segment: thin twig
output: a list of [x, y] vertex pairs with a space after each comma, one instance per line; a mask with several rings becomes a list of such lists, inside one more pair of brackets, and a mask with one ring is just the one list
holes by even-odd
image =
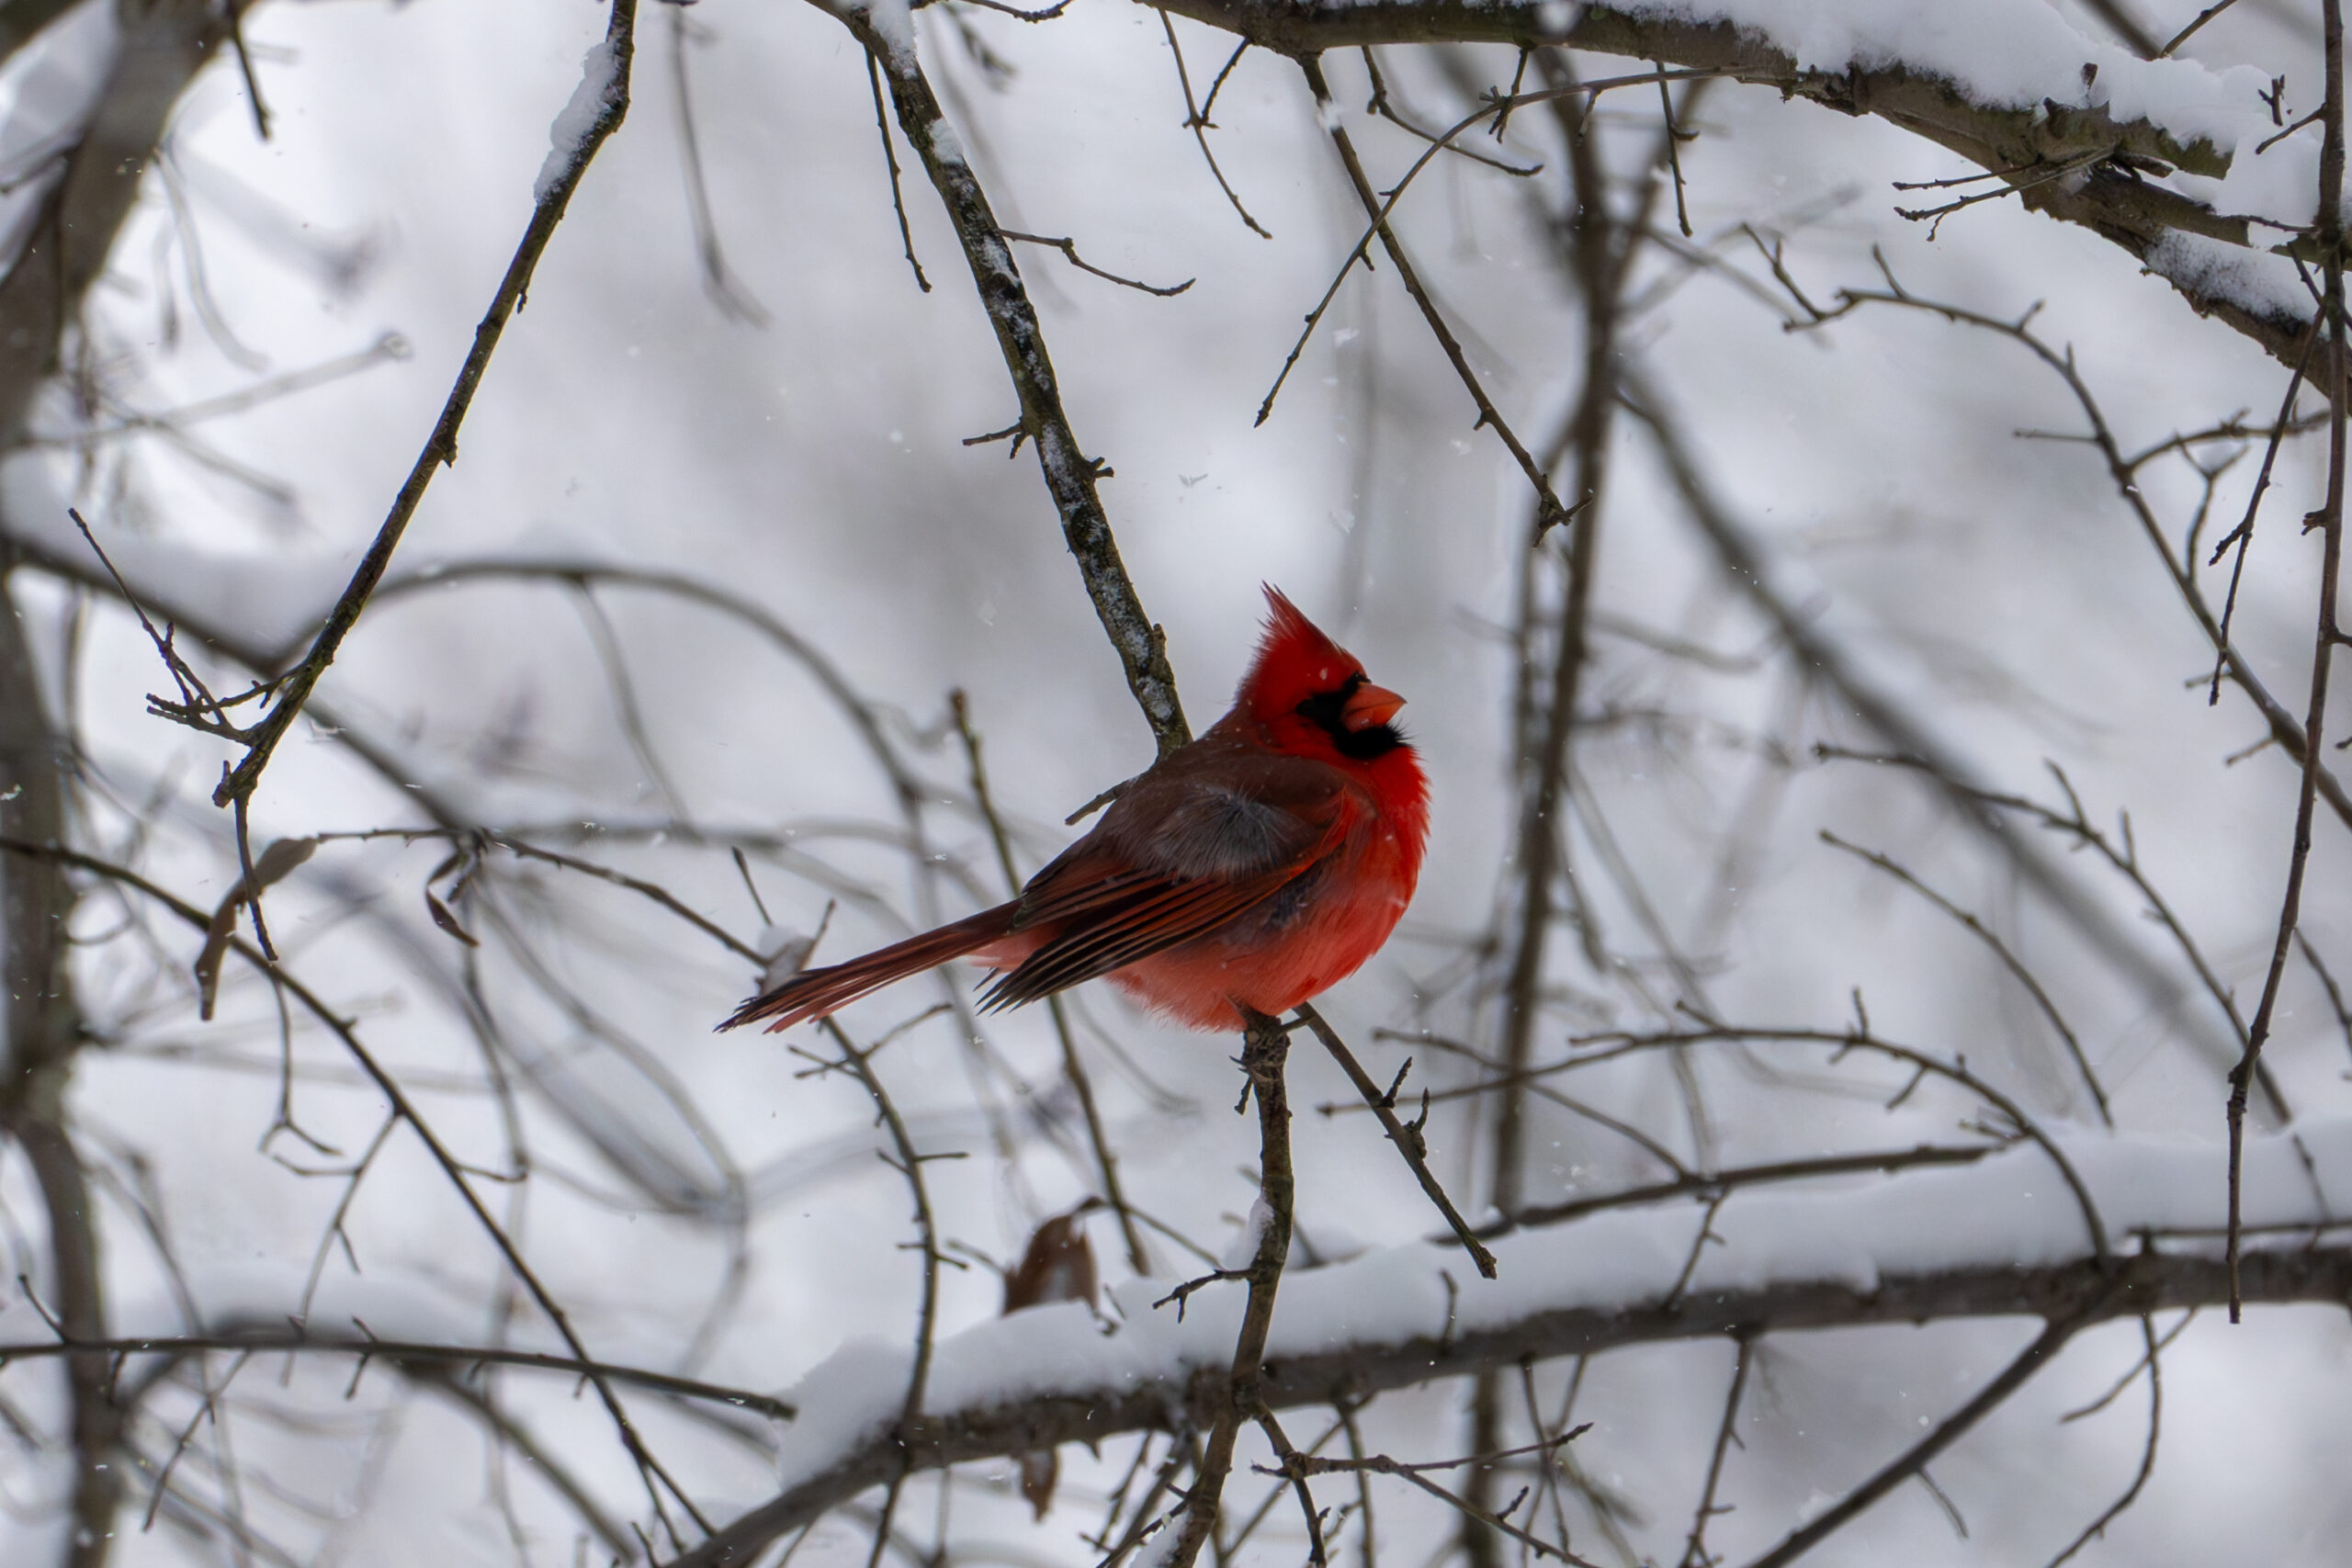
[[1731, 1510], [1718, 1506], [1716, 1501], [1728, 1449], [1737, 1440], [1736, 1428], [1744, 1393], [1758, 1346], [1754, 1335], [1737, 1336], [1735, 1366], [1707, 1475], [1699, 1502], [1694, 1509], [1692, 1524], [1679, 1568], [1708, 1568], [1716, 1560], [1707, 1552], [1704, 1542], [1708, 1525], [1715, 1516]]
[[[1387, 119], [1418, 139], [1430, 143], [1441, 142], [1441, 135], [1417, 123], [1401, 109], [1391, 96], [1385, 76], [1371, 46], [1367, 45], [1361, 51], [1372, 89], [1364, 112]], [[1518, 178], [1529, 178], [1541, 173], [1544, 165], [1539, 163], [1523, 165], [1508, 163], [1473, 148], [1454, 144], [1445, 149], [1484, 166]]]
[[2162, 1403], [2160, 1356], [2162, 1345], [2154, 1332], [2152, 1317], [2143, 1314], [2140, 1320], [2145, 1344], [2143, 1365], [2149, 1382], [2149, 1404], [2147, 1434], [2139, 1468], [2122, 1494], [2076, 1536], [2071, 1543], [2050, 1560], [2045, 1568], [2060, 1568], [2094, 1540], [2103, 1538], [2105, 1529], [2134, 1503], [2153, 1473], [2161, 1432]]
[[595, 153], [623, 120], [628, 106], [636, 0], [612, 0], [602, 65], [606, 73], [596, 113], [571, 157], [560, 161], [537, 197], [533, 214], [431, 434], [393, 501], [390, 513], [303, 660], [287, 676], [267, 716], [243, 729], [196, 713], [175, 716], [190, 727], [218, 734], [246, 748], [244, 757], [226, 773], [212, 795], [216, 807], [250, 800], [268, 762], [380, 582], [435, 471], [458, 459], [458, 433], [510, 318], [522, 308], [533, 274]]
[[1972, 913], [1960, 908], [1883, 852], [1865, 850], [1825, 829], [1819, 834], [1824, 842], [1864, 861], [1912, 889], [1983, 942], [2027, 991], [2061, 1038], [2090, 1093], [2102, 1122], [2112, 1130], [2115, 1122], [2106, 1094], [2089, 1063], [2080, 1041], [2032, 972], [2015, 955], [2002, 940]]
[[237, 60], [241, 77], [248, 96], [250, 110], [257, 137], [266, 143], [271, 137], [271, 117], [261, 94], [243, 28], [243, 16], [253, 0], [228, 0], [225, 5], [233, 51]]
[[1395, 1112], [1395, 1089], [1384, 1092], [1369, 1076], [1342, 1040], [1310, 1004], [1300, 1003], [1295, 1011], [1340, 1065], [1379, 1121], [1387, 1137], [1407, 1163], [1421, 1187], [1484, 1278], [1497, 1278], [1496, 1260], [1459, 1213], [1427, 1165], [1426, 1145], [1420, 1122], [1404, 1123]]
[[1554, 1450], [1580, 1435], [1587, 1428], [1579, 1427], [1558, 1438], [1534, 1444], [1453, 1460], [1409, 1463], [1379, 1454], [1344, 1460], [1300, 1458], [1294, 1461], [1299, 1472], [1308, 1474], [1353, 1471], [1389, 1475], [1404, 1480], [1483, 1526], [1514, 1539], [1539, 1557], [1555, 1560], [1575, 1568], [1599, 1568], [1587, 1560], [1566, 1550], [1565, 1545], [1546, 1541], [1470, 1498], [1428, 1480], [1428, 1472], [1476, 1467], [1487, 1470], [1503, 1459], [1532, 1452]]
[[[1917, 1076], [1941, 1078], [1980, 1096], [2023, 1137], [2031, 1141], [2048, 1156], [2077, 1201], [2093, 1251], [2104, 1265], [2113, 1258], [2107, 1228], [2086, 1183], [2062, 1146], [2012, 1099], [1966, 1066], [1877, 1036], [1861, 1021], [1844, 1030], [1729, 1025], [1707, 1021], [1686, 1028], [1649, 1032], [1615, 1031], [1570, 1037], [1576, 1054], [1560, 1062], [1532, 1066], [1522, 1076], [1535, 1077], [1580, 1070], [1636, 1054], [1706, 1043], [1811, 1043], [1830, 1046], [1838, 1053], [1862, 1049], [1910, 1066]], [[1484, 1096], [1509, 1080], [1498, 1078], [1439, 1091], [1430, 1097], [1441, 1101]]]
[[210, 1332], [173, 1336], [120, 1336], [96, 1340], [60, 1338], [0, 1344], [0, 1363], [85, 1352], [118, 1357], [149, 1355], [180, 1357], [217, 1352], [350, 1355], [363, 1363], [373, 1360], [470, 1366], [511, 1366], [588, 1378], [603, 1378], [686, 1398], [741, 1408], [776, 1421], [794, 1421], [798, 1412], [791, 1403], [755, 1392], [615, 1363], [495, 1346], [443, 1344], [323, 1331], [301, 1322], [279, 1321], [219, 1327]]
[[1695, 141], [1696, 132], [1686, 133], [1677, 125], [1670, 88], [1664, 76], [1664, 62], [1653, 62], [1659, 73], [1658, 88], [1665, 135], [1665, 147], [1675, 196], [1677, 220], [1681, 235], [1686, 239], [1694, 238], [1694, 232], [1688, 215], [1683, 176], [1679, 163], [1678, 143], [1687, 135]]
[[2346, 157], [2342, 0], [2323, 0], [2325, 73], [2325, 131], [2320, 165], [2319, 231], [2324, 242], [2324, 316], [2331, 327], [2326, 365], [2331, 426], [2326, 498], [2317, 517], [2306, 520], [2306, 532], [2315, 523], [2324, 534], [2308, 714], [2302, 731], [2304, 748], [2295, 826], [2276, 938], [2259, 1003], [2249, 1024], [2245, 1054], [2231, 1075], [2227, 1113], [2229, 1145], [2227, 1254], [2232, 1284], [2229, 1321], [2239, 1323], [2244, 1126], [2251, 1085], [2269, 1032], [2294, 934], [2298, 927], [2323, 763], [2323, 734], [2332, 668], [2341, 632], [2336, 608], [2343, 555], [2347, 457], [2347, 368], [2346, 353], [2342, 195]]
[[[2121, 846], [2090, 821], [2065, 772], [2052, 763], [2048, 768], [2070, 804], [2064, 814], [2027, 797], [1952, 784], [1948, 786], [1968, 802], [2030, 816], [2046, 829], [2071, 836], [2078, 845], [2091, 848], [2129, 881], [2147, 905], [2147, 909], [2178, 946], [2202, 987], [2229, 1024], [2241, 1052], [2247, 1033], [2232, 989], [2224, 985], [2177, 913], [2139, 863], [2127, 813], [2120, 821]], [[1816, 758], [1857, 761], [1934, 772], [1917, 759], [1898, 754], [1873, 755], [1828, 745], [1815, 745]], [[2257, 1069], [2256, 1077], [2276, 1117], [2283, 1122], [2290, 1114], [2283, 1096], [2266, 1066]]]
[[1190, 278], [1173, 287], [1154, 286], [1093, 266], [1078, 254], [1073, 238], [1053, 238], [1004, 230], [999, 230], [1001, 238], [1058, 248], [1071, 263], [1080, 270], [1127, 288], [1162, 298], [1177, 296], [1189, 289], [1197, 279]]
[[718, 234], [703, 164], [687, 64], [689, 44], [701, 29], [690, 19], [684, 6], [670, 6], [672, 85], [691, 228], [706, 292], [723, 315], [760, 329], [769, 324], [770, 314], [729, 266]]
[[2299, 928], [2296, 939], [2303, 956], [2321, 982], [2340, 1031], [2344, 1034], [2347, 1048], [2352, 1048], [2352, 1006], [2348, 1006], [2345, 993], [2305, 934]]
[[[2224, 600], [2220, 626], [2224, 644], [2231, 635], [2242, 574], [2262, 502], [2268, 489], [2275, 462], [2290, 422], [2297, 395], [2302, 386], [2324, 317], [2316, 312], [2303, 337], [2283, 400], [2279, 416], [2268, 438], [2243, 519], [2216, 543], [2207, 566], [2217, 564], [2222, 553], [2233, 543], [2238, 547]], [[2208, 706], [2217, 705], [2224, 660], [2218, 652], [2209, 688]]]
[[1161, 633], [1146, 614], [1123, 562], [1097, 488], [1109, 470], [1083, 454], [1064, 408], [1042, 328], [986, 195], [952, 130], [913, 51], [894, 49], [875, 28], [864, 8], [846, 8], [838, 17], [878, 65], [890, 89], [899, 129], [919, 155], [956, 231], [1021, 404], [1023, 423], [1093, 606], [1163, 755], [1191, 739]]
[[[1092, 1088], [1059, 995], [1046, 998], [1062, 1054], [1065, 1075], [1077, 1097], [1103, 1190], [1102, 1195], [1117, 1217], [1132, 1269], [1139, 1276], [1150, 1275], [1149, 1255], [1120, 1185], [1115, 1156], [1095, 1100]], [[949, 693], [950, 710], [966, 751], [973, 795], [989, 830], [1008, 890], [1017, 897], [1023, 886], [1009, 836], [993, 801], [983, 760], [981, 739], [971, 722], [966, 694], [960, 688]]]
[[2084, 1325], [2082, 1315], [2053, 1318], [2013, 1361], [1919, 1441], [1750, 1564], [1748, 1568], [1784, 1568], [1865, 1512], [1883, 1496], [1914, 1477], [2027, 1382]]
[[[451, 1153], [398, 1082], [360, 1040], [355, 1026], [282, 966], [272, 964], [254, 949], [232, 938], [231, 949], [293, 997], [337, 1039], [398, 1116], [409, 1125], [513, 1273], [580, 1362], [593, 1361], [564, 1310], [522, 1255], [518, 1245], [492, 1213], [468, 1178], [469, 1168]], [[142, 894], [200, 932], [209, 927], [210, 915], [134, 872], [95, 856], [55, 845], [0, 837], [0, 850], [92, 873]], [[666, 1487], [707, 1533], [711, 1528], [689, 1497], [654, 1457], [605, 1379], [589, 1377], [633, 1461], [638, 1465], [657, 1513], [666, 1517], [659, 1487]]]
[[2216, 4], [2208, 6], [2177, 33], [2157, 50], [2155, 58], [2161, 59], [2168, 57], [2184, 43], [2210, 22], [2236, 4], [2238, 0], [2217, 0]]
[[1465, 117], [1432, 141], [1399, 181], [1385, 193], [1365, 231], [1348, 253], [1317, 304], [1306, 317], [1304, 329], [1261, 403], [1254, 423], [1263, 424], [1289, 374], [1353, 267], [1360, 262], [1369, 266], [1369, 247], [1380, 235], [1389, 215], [1429, 163], [1478, 122], [1510, 107], [1595, 96], [1611, 89], [1665, 80], [1692, 80], [1724, 74], [1720, 69], [1690, 69], [1606, 79], [1578, 85], [1541, 89], [1507, 99], [1493, 99]]
[[[889, 1038], [861, 1051], [834, 1020], [826, 1017], [820, 1025], [842, 1054], [842, 1061], [825, 1065], [847, 1069], [865, 1089], [889, 1134], [899, 1158], [893, 1163], [908, 1186], [923, 1262], [922, 1283], [914, 1351], [899, 1414], [899, 1430], [910, 1431], [922, 1412], [936, 1337], [941, 1265], [944, 1257], [922, 1170], [924, 1157], [917, 1150], [906, 1124], [873, 1067], [872, 1057]], [[877, 1568], [888, 1538], [896, 1506], [913, 1466], [910, 1453], [887, 1486], [865, 1568]]]
[[[1954, 322], [1992, 332], [2022, 344], [2064, 380], [2090, 424], [2089, 438], [2107, 464], [2120, 496], [2158, 556], [2210, 646], [2224, 660], [2233, 682], [2254, 703], [2279, 747], [2301, 765], [2306, 757], [2305, 731], [2223, 631], [2195, 581], [2173, 556], [2167, 538], [2142, 489], [2132, 478], [2127, 460], [2071, 354], [2055, 349], [2030, 330], [2031, 311], [2019, 320], [2004, 320], [1965, 308], [1913, 295], [1895, 283], [1882, 256], [1878, 258], [1889, 287], [1885, 289], [1840, 289], [1838, 305], [1797, 326], [1815, 328], [1868, 305], [1888, 305], [1936, 314]], [[2317, 772], [2317, 787], [2339, 818], [2352, 827], [2352, 795], [2333, 773], [2323, 768]]]
[[894, 211], [901, 236], [904, 254], [922, 292], [931, 293], [932, 287], [912, 248], [910, 230], [903, 200], [900, 168], [896, 157], [885, 103], [880, 68], [877, 58], [869, 53], [867, 65], [876, 124], [886, 159]]
[[1212, 126], [1206, 116], [1216, 93], [1249, 46], [1247, 39], [1239, 43], [1214, 83], [1208, 99], [1195, 106], [1185, 63], [1170, 13], [1163, 6], [1159, 8], [1186, 106], [1185, 128], [1191, 130], [1211, 174], [1248, 230], [1269, 241], [1272, 236], [1248, 210], [1223, 173], [1209, 146], [1205, 133]]
[[1524, 1206], [1507, 1218], [1492, 1221], [1477, 1228], [1480, 1236], [1490, 1239], [1520, 1231], [1555, 1225], [1609, 1210], [1642, 1206], [1688, 1197], [1711, 1199], [1718, 1193], [1747, 1187], [1856, 1174], [1890, 1173], [1917, 1167], [1973, 1164], [2007, 1146], [1997, 1142], [1976, 1145], [1919, 1145], [1906, 1149], [1843, 1156], [1827, 1156], [1686, 1173], [1668, 1181], [1544, 1205]]
[[[1309, 1542], [1308, 1562], [1317, 1568], [1325, 1568], [1329, 1559], [1320, 1513], [1316, 1506], [1305, 1465], [1316, 1462], [1310, 1454], [1303, 1454], [1292, 1445], [1273, 1413], [1262, 1408], [1256, 1414], [1256, 1422], [1268, 1439], [1281, 1467], [1278, 1472], [1286, 1479], [1297, 1498]], [[1227, 1547], [1228, 1553], [1239, 1547], [1238, 1540]], [[1336, 1422], [1333, 1430], [1340, 1428]]]

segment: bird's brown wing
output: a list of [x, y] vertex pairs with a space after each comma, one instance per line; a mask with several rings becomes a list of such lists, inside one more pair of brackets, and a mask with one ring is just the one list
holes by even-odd
[[982, 1007], [989, 1011], [1031, 1001], [1209, 933], [1306, 873], [1342, 841], [1358, 813], [1353, 794], [1333, 769], [1309, 761], [1250, 752], [1201, 759], [1216, 766], [1155, 771], [1129, 787], [1095, 831], [1038, 874], [1021, 898], [1015, 929], [1058, 928], [1055, 936], [987, 989]]

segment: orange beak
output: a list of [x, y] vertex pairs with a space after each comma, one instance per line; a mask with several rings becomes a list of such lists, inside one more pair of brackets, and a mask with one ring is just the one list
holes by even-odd
[[1386, 724], [1405, 705], [1407, 699], [1392, 691], [1367, 683], [1359, 687], [1342, 707], [1341, 721], [1350, 731], [1358, 731]]

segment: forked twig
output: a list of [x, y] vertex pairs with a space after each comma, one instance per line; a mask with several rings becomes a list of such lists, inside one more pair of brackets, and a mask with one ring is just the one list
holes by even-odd
[[2102, 1122], [2111, 1129], [2115, 1124], [2107, 1096], [2088, 1061], [2080, 1041], [2030, 969], [2017, 957], [2004, 942], [1974, 915], [1953, 903], [1883, 852], [1865, 850], [1824, 829], [1819, 835], [1823, 841], [1875, 867], [1912, 889], [1983, 942], [2026, 990], [2060, 1037], [2090, 1093]]
[[1497, 1278], [1496, 1259], [1459, 1213], [1428, 1166], [1421, 1121], [1406, 1124], [1395, 1112], [1395, 1086], [1385, 1092], [1367, 1074], [1344, 1042], [1310, 1004], [1301, 1003], [1295, 1010], [1338, 1063], [1380, 1122], [1387, 1137], [1408, 1164], [1421, 1187], [1484, 1278]]
[[232, 726], [217, 713], [171, 714], [177, 721], [244, 747], [244, 755], [213, 791], [216, 807], [249, 802], [268, 762], [382, 580], [435, 471], [457, 460], [458, 432], [509, 320], [522, 308], [533, 274], [592, 161], [621, 121], [628, 107], [636, 0], [612, 0], [606, 36], [591, 56], [579, 91], [595, 90], [595, 112], [570, 155], [550, 154], [529, 221], [431, 433], [394, 500], [389, 513], [302, 660], [283, 678], [268, 713], [251, 726]]

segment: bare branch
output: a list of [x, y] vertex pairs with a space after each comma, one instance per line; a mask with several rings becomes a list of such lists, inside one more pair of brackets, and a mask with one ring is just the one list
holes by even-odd
[[1123, 563], [1097, 489], [1108, 469], [1083, 455], [1068, 418], [1039, 322], [987, 197], [912, 50], [886, 41], [862, 7], [837, 14], [888, 79], [899, 128], [922, 161], [957, 236], [1020, 400], [1026, 431], [1094, 607], [1163, 755], [1190, 739], [1162, 634], [1146, 615]]
[[1902, 865], [1882, 852], [1864, 850], [1825, 829], [1819, 834], [1823, 841], [1860, 859], [1913, 889], [1984, 943], [2026, 990], [2060, 1036], [2091, 1095], [2102, 1122], [2112, 1129], [2114, 1122], [2107, 1096], [2090, 1065], [2080, 1042], [2037, 978], [1999, 937], [1975, 917], [1936, 892]]
[[1403, 1077], [1385, 1093], [1369, 1076], [1340, 1037], [1309, 1004], [1301, 1003], [1296, 1010], [1300, 1021], [1306, 1023], [1342, 1068], [1381, 1123], [1386, 1136], [1412, 1170], [1416, 1179], [1484, 1278], [1496, 1278], [1495, 1260], [1456, 1210], [1428, 1166], [1420, 1120], [1407, 1125], [1395, 1113], [1396, 1094]]
[[[2342, 192], [2346, 159], [2342, 0], [2322, 0], [2325, 62], [2324, 140], [2320, 164], [2319, 232], [2324, 245], [2324, 316], [2331, 327], [2325, 367], [2331, 422], [2325, 498], [2319, 513], [2305, 521], [2306, 534], [2315, 525], [2324, 534], [2308, 709], [2301, 733], [2301, 778], [2293, 836], [2273, 950], [2242, 1057], [2231, 1075], [2227, 1115], [2229, 1140], [2229, 1259], [2233, 1279], [2240, 1260], [2244, 1129], [2250, 1091], [2267, 1038], [2301, 915], [2304, 880], [2312, 846], [2314, 810], [2324, 770], [2323, 740], [2331, 673], [2340, 636], [2337, 602], [2343, 563], [2347, 464], [2347, 422], [2352, 422], [2352, 367], [2346, 366]], [[2230, 1321], [2240, 1321], [2240, 1300], [2233, 1288]]]
[[1251, 1217], [1259, 1231], [1248, 1275], [1248, 1299], [1224, 1393], [1208, 1420], [1209, 1434], [1182, 1514], [1178, 1537], [1164, 1559], [1170, 1568], [1193, 1568], [1204, 1545], [1214, 1537], [1239, 1424], [1266, 1404], [1264, 1357], [1276, 1296], [1291, 1247], [1295, 1180], [1291, 1166], [1289, 1118], [1284, 1079], [1289, 1036], [1278, 1021], [1243, 1010], [1246, 1030], [1242, 1062], [1249, 1095], [1258, 1102], [1261, 1134], [1260, 1197]]
[[286, 678], [268, 714], [248, 728], [203, 722], [201, 715], [175, 716], [193, 728], [210, 730], [246, 748], [244, 756], [213, 792], [216, 806], [249, 802], [270, 759], [384, 577], [399, 543], [437, 469], [457, 461], [458, 431], [510, 318], [521, 310], [534, 272], [594, 154], [620, 123], [628, 108], [636, 0], [613, 0], [605, 39], [591, 53], [587, 71], [603, 81], [583, 80], [582, 90], [595, 88], [595, 114], [569, 156], [551, 155], [529, 223], [475, 335], [474, 341], [436, 422], [384, 522], [303, 660]]

